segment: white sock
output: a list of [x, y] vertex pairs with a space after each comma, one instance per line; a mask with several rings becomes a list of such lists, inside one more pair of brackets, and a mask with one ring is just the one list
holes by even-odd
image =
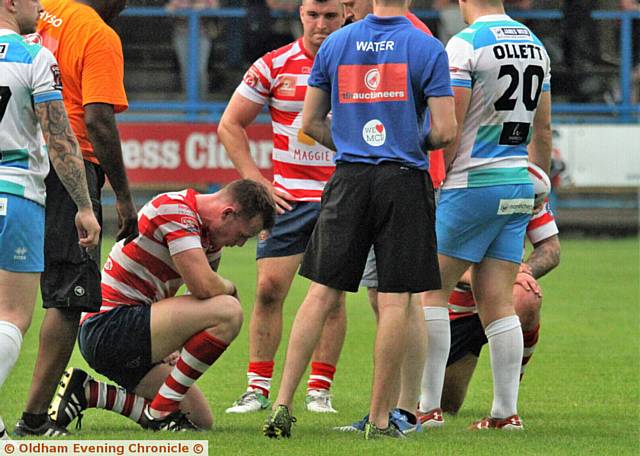
[[427, 332], [427, 347], [426, 360], [422, 377], [421, 385], [420, 408], [420, 412], [427, 412], [440, 407], [446, 366], [449, 354], [451, 338], [448, 308], [441, 307], [425, 307], [424, 310]]
[[493, 402], [491, 416], [495, 418], [505, 418], [517, 414], [517, 406], [520, 371], [523, 353], [523, 337], [520, 322], [516, 314], [493, 321], [484, 329], [489, 345], [493, 378]]
[[0, 388], [2, 386], [9, 375], [18, 358], [23, 338], [21, 332], [17, 326], [7, 321], [0, 321]]

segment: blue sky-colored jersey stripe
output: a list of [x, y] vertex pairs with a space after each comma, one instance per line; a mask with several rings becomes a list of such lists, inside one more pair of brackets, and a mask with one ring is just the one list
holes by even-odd
[[49, 91], [47, 92], [41, 93], [34, 96], [34, 103], [39, 103], [57, 100], [63, 100], [62, 95], [60, 91]]
[[3, 59], [0, 59], [0, 63], [5, 62], [30, 64], [38, 53], [43, 47], [39, 45], [25, 42], [23, 38], [19, 35], [15, 34], [16, 35], [6, 35], [0, 36], [0, 43], [8, 44], [8, 51]]
[[459, 79], [452, 79], [450, 84], [454, 87], [460, 87], [471, 88], [472, 86], [472, 82], [471, 80]]

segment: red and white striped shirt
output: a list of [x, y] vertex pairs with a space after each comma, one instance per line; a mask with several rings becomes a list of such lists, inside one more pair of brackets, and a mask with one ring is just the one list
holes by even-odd
[[[114, 245], [103, 268], [102, 277], [102, 304], [100, 312], [104, 312], [120, 305], [148, 305], [175, 295], [184, 282], [172, 260], [172, 256], [184, 251], [196, 248], [204, 249], [210, 264], [214, 265], [220, 257], [222, 251], [210, 249], [206, 228], [198, 214], [196, 200], [196, 192], [191, 189], [180, 191], [160, 194], [147, 203], [138, 213], [139, 237], [124, 246], [124, 239]], [[95, 314], [87, 314], [85, 319]]]
[[301, 39], [266, 54], [255, 62], [245, 74], [243, 80], [236, 90], [242, 96], [256, 103], [269, 105], [273, 131], [273, 160], [274, 187], [286, 192], [294, 201], [308, 201], [319, 202], [325, 185], [335, 169], [333, 158], [335, 153], [301, 132], [303, 102], [307, 88], [307, 81], [313, 65], [313, 58], [304, 47]]
[[[547, 200], [542, 210], [533, 216], [527, 227], [526, 236], [532, 244], [538, 243], [559, 233], [554, 217]], [[448, 300], [450, 320], [460, 319], [477, 313], [476, 303], [473, 296], [470, 285], [466, 283], [459, 282], [450, 295]]]

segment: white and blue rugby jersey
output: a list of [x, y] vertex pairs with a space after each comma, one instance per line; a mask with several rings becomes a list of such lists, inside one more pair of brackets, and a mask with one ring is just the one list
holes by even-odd
[[470, 26], [451, 38], [446, 47], [450, 65], [450, 74], [453, 86], [469, 88], [472, 92], [470, 103], [462, 129], [461, 140], [455, 158], [447, 175], [442, 188], [466, 188], [510, 184], [530, 184], [527, 169], [527, 146], [531, 138], [533, 121], [541, 93], [550, 90], [550, 59], [542, 43], [527, 27], [505, 15], [488, 15], [479, 18]]
[[21, 36], [8, 29], [0, 29], [0, 192], [20, 196], [40, 204], [45, 205], [45, 192], [44, 179], [49, 171], [48, 153], [34, 109], [34, 104], [55, 100], [62, 100], [60, 81], [57, 63], [51, 52], [39, 45], [26, 42]]

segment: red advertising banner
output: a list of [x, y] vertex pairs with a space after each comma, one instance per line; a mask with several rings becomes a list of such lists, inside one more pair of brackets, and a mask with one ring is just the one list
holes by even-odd
[[[121, 137], [124, 161], [131, 184], [198, 184], [225, 183], [240, 178], [217, 135], [217, 124], [155, 123], [120, 123], [119, 128]], [[264, 175], [270, 179], [272, 174], [272, 139], [271, 124], [255, 124], [247, 129], [252, 157]]]

